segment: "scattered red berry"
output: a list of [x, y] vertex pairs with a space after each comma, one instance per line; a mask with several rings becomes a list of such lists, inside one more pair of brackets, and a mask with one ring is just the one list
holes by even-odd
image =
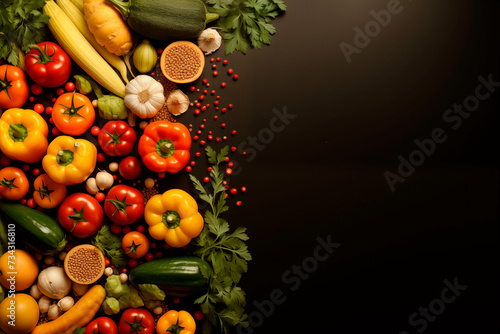
[[233, 74], [233, 79], [236, 80], [240, 79], [239, 78], [239, 75], [235, 74], [234, 76]]
[[43, 105], [39, 103], [37, 103], [36, 105], [35, 103], [34, 110], [34, 111], [40, 114], [44, 112], [44, 108], [45, 109]]
[[203, 179], [205, 183], [208, 183], [210, 180], [208, 176], [207, 177], [203, 177], [205, 178]]
[[227, 73], [230, 75], [233, 74], [233, 69], [228, 69]]
[[99, 134], [100, 130], [101, 129], [97, 126], [93, 126], [91, 129], [91, 131], [92, 135], [97, 136]]
[[73, 91], [75, 88], [75, 84], [72, 82], [67, 82], [65, 85], [65, 90], [68, 91]]
[[100, 202], [104, 201], [105, 197], [105, 194], [101, 192], [97, 192], [94, 196], [97, 201]]
[[31, 87], [31, 92], [36, 95], [40, 95], [43, 91], [43, 87], [37, 84], [33, 84]]

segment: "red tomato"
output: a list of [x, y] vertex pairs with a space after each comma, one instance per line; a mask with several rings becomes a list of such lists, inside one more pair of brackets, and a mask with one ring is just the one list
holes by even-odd
[[18, 67], [11, 65], [0, 65], [0, 107], [7, 109], [12, 108], [18, 108], [24, 105], [28, 97], [30, 89], [26, 80], [26, 76], [23, 70]]
[[0, 170], [0, 198], [4, 198], [10, 200], [18, 200], [24, 197], [28, 193], [29, 187], [29, 180], [26, 175], [24, 171], [16, 167], [6, 167], [1, 169]]
[[119, 334], [151, 334], [155, 333], [155, 321], [152, 315], [148, 310], [140, 308], [130, 308], [125, 310], [120, 319], [119, 324]]
[[107, 317], [99, 317], [91, 322], [85, 327], [85, 331], [84, 334], [118, 334], [118, 330], [117, 326], [113, 320]]
[[136, 134], [133, 128], [123, 121], [108, 121], [101, 130], [98, 135], [98, 142], [104, 153], [110, 156], [124, 156], [129, 154], [132, 150], [137, 139]]
[[139, 177], [142, 171], [142, 162], [137, 158], [132, 156], [128, 156], [120, 161], [119, 166], [119, 172], [122, 177], [128, 180], [133, 180]]
[[93, 197], [84, 193], [74, 193], [66, 198], [59, 207], [58, 214], [58, 219], [61, 225], [74, 236], [80, 238], [85, 238], [94, 234], [101, 227], [103, 220], [103, 210], [97, 200]]
[[25, 63], [26, 71], [33, 81], [43, 87], [55, 87], [65, 84], [69, 77], [71, 72], [71, 60], [67, 53], [58, 45], [52, 42], [43, 42], [38, 44], [31, 50], [26, 55]]
[[125, 253], [131, 258], [138, 259], [148, 254], [149, 248], [150, 246], [148, 238], [143, 234], [137, 231], [133, 231], [126, 234], [122, 239], [122, 247]]
[[144, 209], [144, 197], [140, 191], [132, 187], [125, 185], [116, 185], [109, 190], [104, 205], [104, 211], [108, 218], [114, 223], [118, 225], [129, 225], [136, 222], [143, 217]]

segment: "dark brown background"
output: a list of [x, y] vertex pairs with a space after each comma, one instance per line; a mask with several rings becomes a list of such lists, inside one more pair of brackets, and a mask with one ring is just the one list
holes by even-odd
[[[227, 57], [241, 80], [230, 84], [224, 93], [236, 106], [224, 119], [239, 134], [230, 140], [235, 146], [270, 125], [273, 107], [298, 116], [249, 162], [242, 156], [237, 157], [243, 171], [230, 179], [233, 186], [248, 186], [242, 207], [226, 216], [233, 226], [242, 225], [249, 227], [249, 246], [254, 258], [242, 283], [247, 292], [249, 313], [259, 311], [252, 302], [269, 300], [271, 291], [281, 289], [287, 299], [259, 326], [253, 326], [254, 333], [308, 332], [329, 333], [417, 333], [408, 321], [410, 315], [440, 296], [445, 279], [467, 285], [467, 290], [425, 329], [426, 333], [493, 333], [498, 331], [498, 231], [497, 227], [498, 207], [498, 92], [479, 107], [456, 131], [446, 128], [448, 139], [392, 194], [383, 176], [384, 171], [397, 172], [399, 154], [407, 157], [416, 148], [414, 140], [429, 138], [433, 129], [447, 127], [442, 118], [445, 111], [474, 93], [480, 75], [499, 81], [499, 48], [498, 1], [400, 1], [404, 9], [358, 54], [353, 55], [351, 64], [347, 63], [339, 47], [341, 41], [353, 45], [354, 28], [373, 20], [370, 11], [386, 9], [389, 1], [368, 0], [312, 1], [287, 0], [288, 12], [273, 22], [278, 29], [270, 47]], [[316, 238], [329, 236], [342, 246], [293, 292], [281, 276], [288, 270], [312, 255], [317, 243]]]

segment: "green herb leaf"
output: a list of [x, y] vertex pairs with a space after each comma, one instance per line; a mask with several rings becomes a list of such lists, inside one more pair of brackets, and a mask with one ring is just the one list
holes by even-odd
[[269, 22], [286, 11], [287, 7], [283, 0], [207, 0], [206, 2], [210, 11], [219, 14], [218, 25], [222, 29], [225, 46], [225, 53], [230, 54], [235, 51], [239, 51], [245, 54], [249, 47], [257, 48], [261, 49], [263, 45], [269, 45], [271, 41], [271, 36], [275, 34], [277, 29]]
[[248, 263], [252, 258], [245, 243], [248, 239], [245, 227], [238, 227], [232, 233], [229, 223], [219, 216], [229, 209], [226, 203], [224, 182], [224, 173], [220, 172], [220, 164], [226, 161], [229, 150], [228, 146], [217, 152], [209, 146], [206, 150], [208, 161], [213, 165], [210, 174], [211, 184], [213, 189], [210, 195], [196, 177], [189, 175], [195, 188], [200, 194], [200, 198], [210, 205], [210, 209], [206, 210], [204, 215], [205, 225], [203, 230], [195, 240], [195, 245], [199, 247], [193, 253], [212, 265], [212, 273], [202, 273], [209, 281], [209, 288], [206, 293], [195, 300], [194, 304], [199, 304], [202, 312], [206, 315], [206, 319], [201, 328], [203, 333], [211, 333], [214, 327], [220, 328], [221, 332], [227, 332], [229, 328], [244, 322], [247, 318], [245, 311], [246, 299], [244, 291], [237, 285], [248, 268]]
[[101, 250], [106, 257], [110, 260], [111, 264], [117, 267], [122, 267], [127, 264], [127, 260], [124, 252], [122, 248], [121, 239], [116, 235], [111, 232], [109, 225], [105, 224], [99, 230], [95, 236], [92, 244]]

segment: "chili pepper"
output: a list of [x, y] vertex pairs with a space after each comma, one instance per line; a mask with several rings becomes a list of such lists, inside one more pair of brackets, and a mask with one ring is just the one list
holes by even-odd
[[86, 180], [95, 169], [97, 157], [97, 150], [94, 144], [84, 139], [75, 139], [69, 136], [57, 136], [50, 144], [47, 149], [47, 155], [43, 158], [42, 163], [43, 168], [48, 175], [56, 182], [67, 185], [77, 184]]
[[48, 132], [48, 126], [44, 119], [37, 113], [33, 110], [13, 108], [5, 111], [0, 118], [0, 150], [9, 158], [22, 161], [29, 163], [33, 163], [39, 161], [45, 155], [48, 144], [47, 138]]
[[198, 206], [195, 199], [186, 192], [179, 189], [172, 189], [165, 192], [161, 195], [155, 195], [148, 200], [145, 208], [144, 217], [149, 227], [149, 232], [152, 237], [157, 240], [164, 240], [169, 245], [177, 248], [185, 246], [194, 238], [200, 234], [204, 225], [203, 217], [198, 211]]
[[148, 125], [144, 130], [144, 132], [139, 141], [138, 150], [143, 162], [146, 167], [155, 172], [163, 172], [176, 173], [182, 170], [188, 164], [190, 157], [189, 150], [191, 146], [191, 139], [189, 131], [186, 126], [178, 122], [174, 123], [167, 121], [156, 121]]

